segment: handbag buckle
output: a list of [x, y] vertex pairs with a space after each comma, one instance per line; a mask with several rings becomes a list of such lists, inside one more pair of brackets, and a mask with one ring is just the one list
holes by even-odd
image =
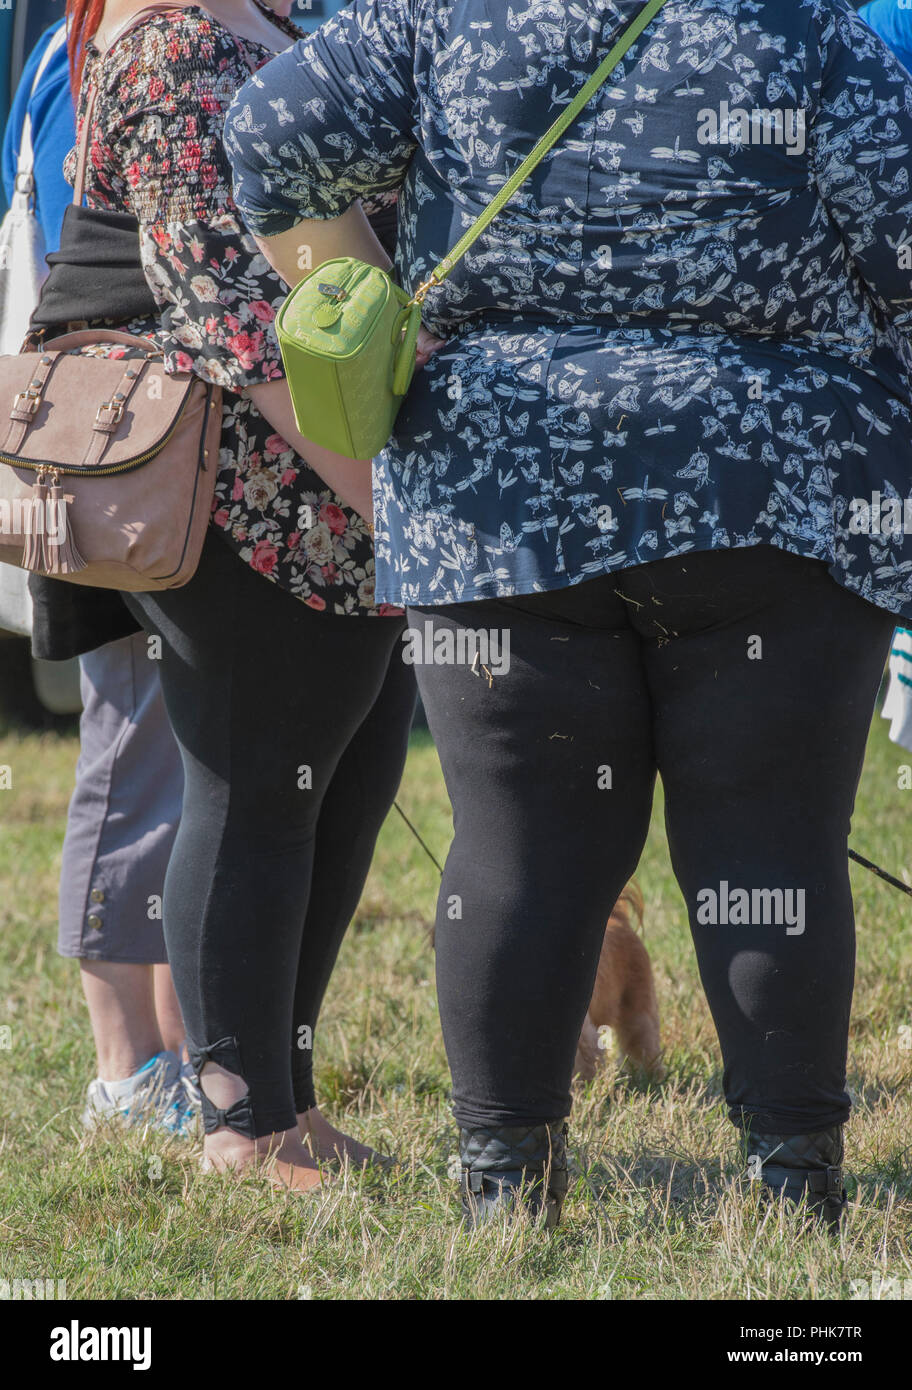
[[[115, 426], [120, 423], [124, 410], [124, 404], [122, 401], [112, 400], [113, 401], [102, 402], [96, 411], [95, 422], [95, 426], [100, 426], [111, 425]], [[111, 418], [107, 420], [102, 419], [102, 414], [107, 411], [111, 411]]]
[[40, 407], [42, 398], [40, 390], [31, 385], [17, 394], [14, 400], [13, 409], [23, 411], [30, 415], [35, 415]]
[[325, 282], [318, 283], [318, 291], [328, 298], [333, 299], [339, 302], [348, 297], [345, 288]]

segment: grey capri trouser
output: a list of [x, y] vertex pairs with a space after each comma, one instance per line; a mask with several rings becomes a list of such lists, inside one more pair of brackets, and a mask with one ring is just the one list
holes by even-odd
[[63, 849], [60, 885], [58, 952], [64, 956], [116, 962], [153, 964], [167, 962], [160, 914], [164, 881], [182, 807], [183, 767], [162, 700], [157, 662], [149, 658], [147, 634], [140, 632], [108, 644], [80, 658], [83, 708], [80, 725], [81, 746]]

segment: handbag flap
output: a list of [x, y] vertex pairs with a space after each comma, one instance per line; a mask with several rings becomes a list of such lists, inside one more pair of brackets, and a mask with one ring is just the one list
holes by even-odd
[[174, 428], [195, 386], [205, 392], [205, 384], [191, 374], [168, 375], [160, 357], [121, 356], [117, 358], [48, 351], [24, 353], [0, 359], [0, 462], [28, 467], [43, 463], [68, 471], [105, 472], [119, 466], [141, 463], [160, 449]]

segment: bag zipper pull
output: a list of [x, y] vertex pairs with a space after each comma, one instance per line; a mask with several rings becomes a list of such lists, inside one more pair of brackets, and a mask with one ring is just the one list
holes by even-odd
[[55, 538], [50, 539], [50, 527], [47, 528], [46, 559], [46, 571], [51, 574], [69, 575], [86, 568], [87, 563], [77, 549], [70, 524], [69, 509], [57, 469], [51, 469], [51, 485], [48, 496], [47, 518], [53, 517]]
[[320, 281], [317, 286], [318, 291], [323, 297], [316, 306], [313, 315], [313, 321], [319, 328], [330, 328], [340, 317], [343, 310], [343, 305], [349, 296], [345, 288], [334, 283]]
[[26, 536], [21, 567], [32, 572], [39, 573], [45, 571], [47, 556], [45, 542], [45, 525], [47, 514], [47, 489], [45, 484], [46, 472], [43, 468], [38, 471], [27, 505], [24, 510], [24, 521]]

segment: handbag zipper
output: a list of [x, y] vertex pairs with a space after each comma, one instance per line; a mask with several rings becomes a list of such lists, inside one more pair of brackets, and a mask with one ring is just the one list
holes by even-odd
[[[297, 306], [292, 304], [296, 295], [303, 300], [306, 296], [305, 286], [312, 291], [315, 287], [319, 297], [316, 303], [310, 306], [310, 313], [314, 315], [322, 305], [336, 304], [339, 311], [334, 322], [342, 315], [344, 304], [351, 299], [353, 290], [375, 271], [389, 279], [392, 295], [403, 294], [403, 306], [406, 302], [404, 294], [399, 288], [389, 272], [367, 263], [351, 268], [335, 282], [321, 277], [330, 275], [326, 268], [332, 262], [325, 262], [290, 291], [279, 311], [276, 322], [279, 333], [290, 334], [285, 322], [286, 309], [291, 313]], [[311, 343], [309, 350], [315, 356], [335, 364], [357, 355], [360, 350], [360, 345], [346, 353], [339, 354]], [[372, 332], [384, 309], [382, 304], [375, 308], [371, 321], [362, 325], [362, 341]], [[318, 323], [317, 327], [322, 328], [326, 326]], [[318, 272], [323, 272], [318, 280]]]

